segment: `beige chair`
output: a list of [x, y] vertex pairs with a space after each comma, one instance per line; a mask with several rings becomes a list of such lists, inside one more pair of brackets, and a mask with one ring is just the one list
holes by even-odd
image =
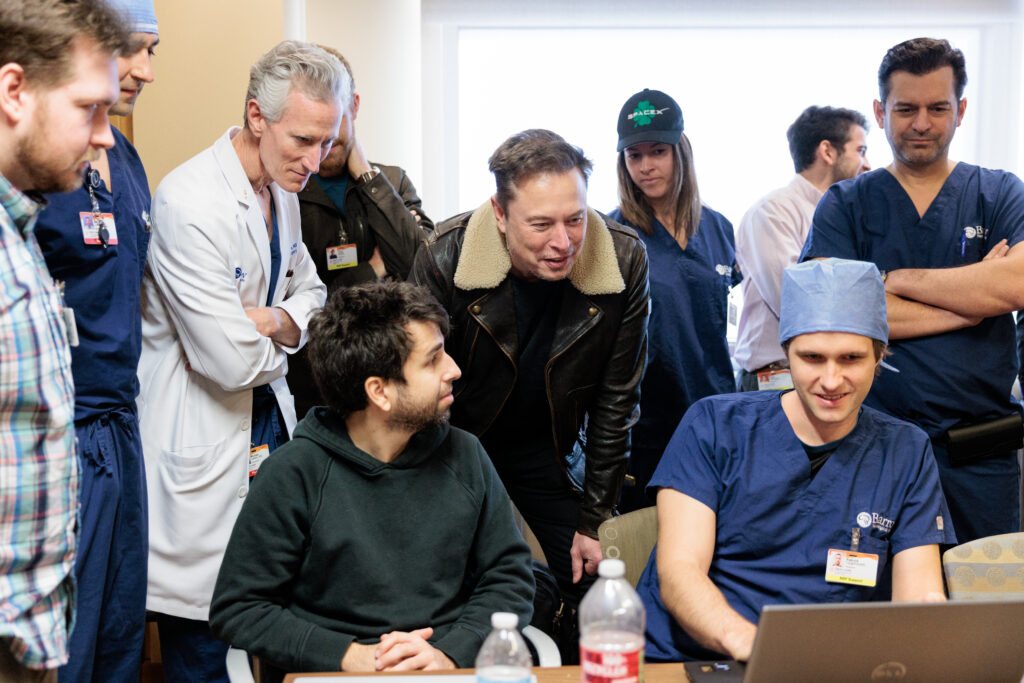
[[953, 547], [944, 553], [942, 559], [949, 594], [952, 599], [1015, 600], [1024, 599], [1024, 532], [1019, 532], [986, 537]]
[[598, 532], [603, 558], [620, 559], [626, 564], [625, 578], [635, 587], [644, 571], [656, 542], [658, 529], [656, 507], [653, 506], [608, 519], [600, 525]]

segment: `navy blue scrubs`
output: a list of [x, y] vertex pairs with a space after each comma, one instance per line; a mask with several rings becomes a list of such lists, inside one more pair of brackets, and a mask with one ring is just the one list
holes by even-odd
[[[985, 536], [1019, 531], [1020, 470], [1015, 452], [953, 468], [943, 442], [946, 430], [960, 423], [988, 420], [1019, 412], [1019, 407], [1011, 398], [1011, 388], [1017, 373], [1014, 321], [1011, 313], [984, 319], [978, 325], [941, 334], [891, 341], [888, 362], [900, 372], [882, 371], [865, 403], [922, 427], [932, 439], [942, 482], [961, 543]], [[882, 168], [832, 186], [819, 203], [801, 259], [828, 256], [873, 261], [882, 272], [904, 268], [941, 268], [979, 263], [994, 245], [1005, 238], [1011, 247], [1024, 239], [1024, 184], [1012, 174], [959, 162], [922, 218], [902, 186], [891, 173]]]
[[[875, 598], [876, 588], [825, 582], [828, 549], [850, 549], [853, 528], [860, 529], [859, 552], [878, 554], [877, 581], [884, 586], [892, 555], [913, 547], [956, 542], [927, 436], [918, 428], [866, 407], [853, 428], [812, 479], [810, 459], [781, 407], [782, 392], [771, 391], [715, 396], [699, 401], [685, 414], [649, 486], [672, 488], [704, 504], [716, 514], [715, 548], [708, 575], [733, 609], [756, 625], [763, 605], [863, 601]], [[677, 623], [662, 601], [654, 552], [636, 588], [647, 610], [647, 657], [653, 660], [712, 659], [723, 656], [700, 647]]]
[[644, 494], [645, 487], [682, 416], [693, 403], [706, 396], [735, 391], [735, 381], [726, 338], [728, 290], [743, 279], [735, 264], [735, 241], [731, 223], [720, 214], [703, 206], [697, 232], [689, 239], [685, 251], [661, 223], [655, 219], [653, 234], [649, 235], [626, 221], [618, 208], [609, 214], [612, 219], [636, 229], [647, 248], [649, 267], [651, 310], [648, 328], [648, 354], [645, 375], [641, 386], [640, 419], [631, 432], [632, 447], [628, 472], [636, 481], [634, 487], [624, 486], [619, 508], [623, 513], [651, 505], [655, 502]]
[[79, 343], [71, 349], [75, 394], [75, 423], [81, 474], [81, 517], [76, 572], [78, 591], [76, 624], [70, 639], [70, 662], [59, 670], [59, 680], [138, 681], [145, 616], [148, 551], [148, 525], [145, 475], [135, 402], [138, 391], [137, 369], [141, 346], [140, 287], [150, 235], [150, 195], [147, 178], [137, 152], [118, 130], [112, 129], [116, 143], [107, 153], [114, 193], [102, 182], [93, 190], [102, 213], [113, 213], [116, 241], [112, 230], [107, 245], [86, 243], [79, 213], [91, 213], [91, 201], [86, 186], [70, 193], [47, 195], [48, 205], [34, 229], [53, 279], [63, 284], [64, 302], [73, 310]]

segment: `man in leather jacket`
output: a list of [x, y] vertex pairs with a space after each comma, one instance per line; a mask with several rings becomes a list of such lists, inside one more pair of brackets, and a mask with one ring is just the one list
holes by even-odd
[[[352, 100], [346, 106], [339, 134], [326, 158], [299, 195], [303, 240], [316, 266], [318, 276], [330, 292], [337, 288], [375, 280], [389, 275], [402, 280], [407, 279], [418, 244], [434, 226], [432, 222], [423, 212], [417, 191], [403, 168], [369, 162], [353, 127], [361, 104], [358, 92], [353, 92]], [[301, 419], [312, 406], [322, 402], [309, 368], [307, 353], [304, 348], [292, 358], [288, 378], [295, 399], [297, 415]], [[338, 57], [350, 78], [353, 72], [346, 59], [334, 49], [320, 45], [324, 50]]]
[[446, 348], [464, 372], [455, 384], [452, 423], [479, 436], [514, 501], [540, 543], [568, 604], [574, 608], [591, 582], [601, 556], [597, 527], [614, 513], [630, 450], [629, 430], [638, 417], [639, 386], [645, 362], [649, 300], [647, 254], [636, 233], [586, 207], [586, 184], [591, 165], [580, 150], [548, 130], [527, 130], [506, 140], [489, 160], [498, 192], [478, 209], [443, 222], [418, 253], [409, 279], [430, 289], [448, 311], [452, 325]]

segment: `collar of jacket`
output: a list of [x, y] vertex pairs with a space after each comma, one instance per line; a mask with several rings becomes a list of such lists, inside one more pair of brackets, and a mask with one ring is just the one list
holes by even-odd
[[[461, 251], [454, 277], [454, 283], [460, 290], [494, 289], [504, 281], [511, 269], [511, 260], [499, 228], [489, 199], [473, 213], [466, 227]], [[579, 256], [569, 276], [570, 282], [577, 290], [586, 295], [616, 294], [624, 291], [625, 285], [620, 269], [611, 234], [602, 216], [588, 207], [586, 232]]]

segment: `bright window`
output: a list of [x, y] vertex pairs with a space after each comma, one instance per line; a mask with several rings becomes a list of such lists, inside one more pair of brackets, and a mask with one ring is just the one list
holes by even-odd
[[[663, 90], [679, 101], [693, 148], [702, 199], [736, 224], [750, 205], [763, 194], [788, 182], [793, 170], [784, 131], [804, 108], [812, 104], [850, 107], [863, 113], [871, 123], [868, 140], [870, 162], [877, 168], [892, 160], [884, 135], [874, 124], [871, 106], [877, 96], [876, 71], [886, 49], [903, 40], [924, 34], [946, 38], [966, 53], [968, 66], [967, 100], [978, 87], [981, 29], [919, 26], [907, 28], [694, 29], [460, 29], [458, 36], [458, 211], [474, 208], [494, 192], [493, 179], [487, 169], [487, 158], [506, 136], [529, 127], [550, 128], [582, 148], [595, 164], [588, 197], [593, 207], [606, 212], [617, 205], [615, 170], [616, 117], [627, 96], [647, 87]], [[954, 138], [951, 157], [976, 162], [979, 116], [969, 106], [964, 123]]]

